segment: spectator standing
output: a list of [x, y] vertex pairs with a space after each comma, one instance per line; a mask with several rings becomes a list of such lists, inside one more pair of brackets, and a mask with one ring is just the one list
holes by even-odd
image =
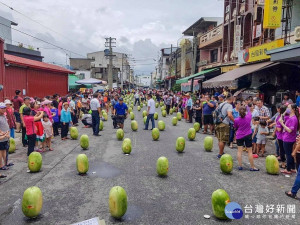
[[136, 104], [137, 102], [139, 106], [140, 104], [140, 95], [138, 90], [137, 90], [134, 96], [135, 98], [134, 107]]
[[264, 105], [262, 100], [261, 99], [257, 99], [256, 104], [257, 107], [256, 108], [258, 111], [260, 120], [265, 120], [266, 122], [269, 118], [270, 120], [270, 114], [269, 109], [265, 106]]
[[296, 103], [297, 107], [300, 107], [300, 92], [298, 89], [296, 92]]
[[10, 136], [11, 138], [15, 138], [15, 134], [16, 122], [14, 114], [12, 107], [12, 105], [11, 101], [7, 99], [7, 101], [6, 99], [4, 103], [6, 106], [6, 113], [7, 121], [9, 125], [10, 131]]
[[197, 99], [193, 107], [193, 108], [195, 111], [195, 121], [199, 123], [200, 125], [200, 129], [202, 129], [202, 106], [199, 99]]
[[54, 136], [58, 136], [59, 134], [59, 130], [58, 130], [60, 123], [59, 119], [58, 110], [52, 103], [51, 106], [51, 110], [50, 108], [51, 112], [53, 121], [53, 132]]
[[69, 104], [68, 102], [64, 102], [63, 104], [63, 108], [61, 112], [61, 116], [60, 120], [61, 124], [61, 139], [63, 140], [70, 139], [67, 137], [68, 133], [70, 124], [72, 124], [72, 122], [71, 113], [69, 108]]
[[10, 137], [10, 131], [9, 126], [7, 122], [7, 120], [5, 116], [6, 109], [6, 105], [2, 102], [0, 104], [0, 170], [7, 170], [9, 169], [7, 166], [8, 163], [7, 158], [9, 146], [8, 142]]
[[128, 108], [126, 104], [123, 102], [123, 98], [121, 98], [123, 97], [119, 98], [119, 102], [115, 105], [114, 110], [114, 115], [116, 115], [117, 122], [118, 126], [122, 129], [124, 129], [124, 121], [127, 117], [128, 112]]
[[292, 99], [289, 98], [289, 94], [287, 93], [285, 93], [283, 97], [282, 104], [285, 105], [293, 104], [293, 103]]
[[203, 134], [206, 134], [208, 129], [208, 124], [210, 127], [210, 133], [212, 136], [214, 128], [213, 113], [214, 109], [215, 111], [216, 104], [215, 102], [211, 100], [209, 95], [205, 95], [205, 99], [201, 100], [202, 102], [202, 111], [203, 115], [204, 129]]
[[166, 110], [167, 114], [169, 114], [172, 102], [172, 99], [170, 95], [171, 94], [167, 94], [164, 100], [166, 106]]
[[154, 113], [155, 115], [155, 103], [153, 99], [152, 100], [152, 96], [153, 95], [149, 94], [147, 96], [148, 101], [147, 114], [147, 118], [145, 126], [145, 129], [143, 130], [148, 130], [149, 121], [150, 119], [152, 123], [152, 127], [151, 131], [154, 127], [155, 129]]
[[93, 96], [93, 98], [90, 103], [90, 107], [92, 111], [92, 121], [93, 135], [96, 136], [102, 136], [99, 133], [100, 117], [102, 117], [101, 107], [100, 105], [99, 98], [98, 100], [99, 95], [98, 93], [94, 93]]
[[261, 152], [261, 153], [260, 157], [264, 157], [265, 148], [266, 142], [266, 137], [269, 133], [269, 128], [268, 130], [266, 121], [262, 120], [264, 121], [260, 121], [260, 123], [258, 127], [257, 134], [257, 142], [258, 154], [260, 150]]
[[[230, 119], [230, 135], [229, 140], [230, 146], [228, 147], [233, 148], [233, 143], [235, 138], [235, 134], [234, 121], [231, 121]], [[236, 101], [235, 107], [232, 111], [233, 118], [235, 119], [239, 117], [239, 110], [241, 106], [241, 101]]]
[[23, 102], [23, 99], [19, 96], [21, 95], [21, 91], [20, 90], [16, 90], [15, 93], [16, 95], [12, 100], [14, 110], [14, 114], [16, 119], [16, 132], [19, 133], [21, 132], [21, 122], [22, 122], [21, 120], [19, 111], [21, 106], [22, 106]]
[[25, 138], [26, 132], [26, 128], [23, 118], [23, 110], [25, 107], [29, 107], [30, 109], [30, 97], [27, 97], [27, 95], [24, 99], [24, 104], [20, 107], [19, 112], [21, 120], [22, 126], [22, 141], [23, 147], [26, 147], [27, 145], [28, 144], [26, 139]]
[[191, 123], [193, 122], [192, 117], [193, 119], [193, 102], [191, 97], [189, 93], [187, 95], [187, 100], [188, 98], [187, 102], [187, 106], [188, 118], [187, 122]]

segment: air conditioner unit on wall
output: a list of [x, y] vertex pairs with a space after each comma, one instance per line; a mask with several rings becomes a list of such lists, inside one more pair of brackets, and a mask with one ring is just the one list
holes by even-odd
[[295, 40], [296, 42], [300, 42], [300, 26], [299, 26], [295, 28]]

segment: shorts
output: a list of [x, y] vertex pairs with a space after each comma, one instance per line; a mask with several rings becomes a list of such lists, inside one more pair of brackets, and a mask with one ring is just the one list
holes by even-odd
[[121, 115], [117, 115], [116, 120], [117, 123], [120, 124], [124, 124], [125, 116]]
[[252, 147], [252, 134], [251, 134], [249, 135], [248, 135], [240, 139], [238, 139], [236, 140], [237, 144], [237, 146], [241, 147], [246, 146], [246, 148], [248, 148]]
[[266, 142], [266, 139], [257, 139], [256, 144], [264, 144], [265, 146]]
[[16, 121], [17, 123], [21, 123], [20, 113], [18, 112], [14, 112], [14, 117], [15, 115]]
[[220, 142], [228, 143], [229, 141], [230, 128], [228, 124], [221, 123], [216, 126], [216, 132], [219, 143]]
[[9, 146], [8, 141], [3, 141], [5, 142], [0, 142], [0, 151], [5, 150], [5, 151], [9, 149]]
[[214, 124], [213, 117], [212, 115], [204, 115], [203, 118], [204, 125], [213, 125]]

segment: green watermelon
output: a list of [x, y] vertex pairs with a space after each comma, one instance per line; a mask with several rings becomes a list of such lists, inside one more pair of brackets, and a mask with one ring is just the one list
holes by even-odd
[[196, 131], [197, 133], [200, 129], [200, 125], [197, 121], [195, 124], [194, 122], [194, 128]]
[[161, 109], [161, 111], [164, 111], [166, 109], [165, 106], [162, 106]]
[[131, 128], [133, 131], [137, 131], [138, 129], [138, 125], [137, 121], [133, 120], [132, 122], [131, 120]]
[[167, 158], [163, 156], [161, 157], [157, 160], [157, 164], [156, 166], [158, 175], [161, 176], [166, 176], [168, 172], [169, 167], [169, 163]]
[[161, 131], [165, 130], [165, 125], [164, 121], [160, 120], [159, 122], [158, 120], [158, 129]]
[[213, 145], [213, 137], [211, 136], [206, 136], [204, 140], [204, 149], [207, 151], [212, 151]]
[[182, 115], [179, 111], [177, 114], [177, 117], [178, 121], [181, 121], [182, 117]]
[[102, 115], [107, 112], [103, 109], [102, 111], [101, 109]]
[[148, 111], [144, 110], [142, 115], [143, 117], [147, 116], [147, 112]]
[[89, 168], [89, 164], [88, 157], [84, 154], [79, 154], [76, 159], [76, 162], [77, 170], [79, 174], [86, 174], [88, 172]]
[[224, 154], [220, 159], [220, 168], [222, 172], [228, 174], [232, 172], [233, 166], [233, 160], [231, 155], [229, 154]]
[[176, 126], [178, 121], [177, 117], [173, 117], [172, 120], [172, 125], [175, 126]]
[[137, 110], [140, 111], [141, 109], [140, 105], [139, 107], [138, 105]]
[[173, 110], [173, 112], [176, 112], [176, 107], [174, 105]]
[[83, 150], [87, 150], [89, 146], [89, 139], [88, 135], [84, 134], [82, 135], [81, 135], [80, 139], [80, 143], [81, 147]]
[[16, 148], [16, 146], [14, 138], [10, 138], [9, 141], [10, 142], [9, 147], [9, 154], [11, 154], [15, 152]]
[[183, 152], [185, 148], [185, 141], [184, 137], [178, 137], [176, 141], [176, 150], [179, 152]]
[[42, 166], [42, 155], [38, 152], [33, 152], [29, 155], [28, 160], [28, 168], [30, 171], [31, 172], [39, 172]]
[[154, 119], [157, 120], [158, 118], [158, 113], [156, 111], [154, 114]]
[[34, 218], [37, 217], [42, 209], [43, 203], [43, 198], [41, 190], [38, 187], [34, 186], [26, 189], [23, 195], [22, 204], [22, 211], [25, 216], [30, 218]]
[[188, 139], [190, 140], [194, 140], [196, 136], [196, 130], [194, 128], [190, 128], [188, 131]]
[[134, 120], [135, 116], [133, 112], [130, 112], [130, 119], [133, 120]]
[[102, 114], [105, 121], [109, 120], [108, 119], [108, 116], [106, 112]]
[[267, 173], [274, 175], [279, 174], [279, 163], [277, 158], [273, 155], [268, 155], [270, 156], [267, 156], [265, 161], [266, 169]]
[[153, 128], [152, 133], [152, 137], [154, 141], [157, 141], [158, 140], [160, 136], [159, 129], [157, 128]]
[[104, 123], [101, 119], [99, 125], [99, 130], [102, 131], [104, 127]]
[[164, 102], [162, 100], [160, 103], [161, 108], [163, 105], [164, 107]]
[[116, 136], [118, 140], [123, 140], [124, 137], [124, 133], [123, 129], [118, 129], [116, 132]]
[[132, 108], [130, 106], [128, 109], [129, 114], [131, 111], [132, 113]]
[[78, 136], [79, 136], [78, 129], [75, 127], [71, 127], [70, 130], [70, 135], [73, 140], [77, 140]]
[[126, 213], [127, 209], [127, 194], [125, 190], [121, 187], [120, 186], [116, 186], [112, 188], [109, 193], [109, 208], [111, 216], [117, 219], [119, 219]]
[[144, 120], [144, 124], [146, 124], [147, 116], [146, 116], [142, 119]]
[[173, 109], [171, 108], [169, 112], [170, 115], [174, 114], [173, 113]]
[[230, 202], [230, 198], [228, 194], [225, 190], [221, 189], [218, 189], [212, 193], [212, 198], [211, 196], [212, 204], [212, 209], [215, 216], [219, 219], [224, 219], [224, 220], [228, 219], [226, 215], [225, 214], [225, 209], [226, 205]]
[[162, 112], [162, 116], [165, 117], [166, 117], [167, 113], [166, 110], [163, 110]]
[[157, 109], [159, 107], [159, 103], [156, 103], [155, 106]]
[[142, 109], [144, 105], [143, 104], [142, 102], [140, 105], [140, 106]]
[[130, 154], [132, 149], [132, 147], [131, 140], [129, 138], [125, 138], [123, 141], [122, 146], [122, 151], [126, 154]]

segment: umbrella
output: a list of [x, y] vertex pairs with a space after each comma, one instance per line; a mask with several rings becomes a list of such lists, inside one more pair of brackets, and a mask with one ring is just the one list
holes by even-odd
[[86, 79], [75, 81], [75, 83], [82, 84], [104, 84], [104, 85], [108, 83], [105, 81], [100, 80], [98, 79], [92, 78], [88, 78]]

